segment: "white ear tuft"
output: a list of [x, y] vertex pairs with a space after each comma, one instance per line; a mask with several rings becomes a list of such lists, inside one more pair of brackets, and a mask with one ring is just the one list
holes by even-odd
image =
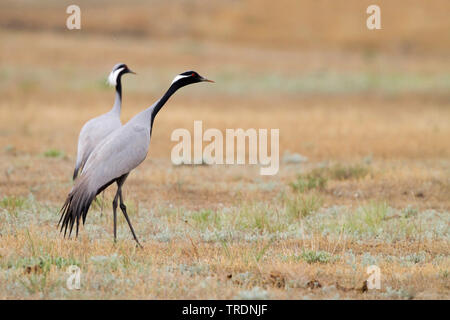
[[107, 82], [108, 84], [112, 86], [116, 86], [117, 84], [117, 80], [118, 74], [125, 68], [121, 67], [123, 68], [120, 68], [111, 72], [108, 77]]
[[187, 77], [191, 76], [189, 75], [177, 75], [172, 82], [172, 84], [181, 79]]

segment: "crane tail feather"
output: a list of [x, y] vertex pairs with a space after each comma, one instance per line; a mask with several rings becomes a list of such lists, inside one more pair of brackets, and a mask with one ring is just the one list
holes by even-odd
[[78, 175], [79, 167], [76, 167], [74, 170], [73, 176], [73, 180], [75, 180], [76, 179]]
[[80, 218], [83, 218], [83, 224], [91, 204], [95, 197], [96, 193], [86, 191], [86, 188], [83, 188], [84, 183], [80, 183], [75, 186], [68, 196], [65, 202], [60, 211], [61, 215], [58, 225], [61, 233], [64, 229], [64, 239], [68, 235], [69, 239], [72, 233], [74, 225], [76, 225], [76, 236], [78, 236], [79, 226], [80, 222]]
[[87, 160], [87, 157], [84, 157], [79, 163], [77, 159], [77, 162], [75, 166], [73, 176], [73, 180], [75, 180], [82, 171]]

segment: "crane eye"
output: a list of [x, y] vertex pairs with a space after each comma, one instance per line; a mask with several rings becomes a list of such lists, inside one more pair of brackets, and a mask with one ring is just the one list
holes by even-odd
[[195, 76], [195, 73], [192, 73], [191, 76]]

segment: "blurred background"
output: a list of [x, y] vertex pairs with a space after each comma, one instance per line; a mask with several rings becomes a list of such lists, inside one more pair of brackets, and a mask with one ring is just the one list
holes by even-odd
[[[449, 299], [450, 150], [450, 0], [98, 0], [0, 0], [0, 299], [82, 299], [86, 298], [205, 299]], [[111, 110], [115, 91], [105, 83], [114, 64], [124, 62], [138, 74], [123, 76], [122, 123], [152, 104], [165, 92], [175, 75], [191, 69], [217, 82], [192, 85], [178, 91], [158, 114], [147, 159], [131, 173], [124, 187], [124, 199], [134, 228], [145, 249], [136, 251], [126, 222], [119, 213], [118, 244], [113, 246], [113, 219], [111, 203], [117, 188], [112, 186], [92, 204], [86, 225], [77, 241], [65, 240], [56, 227], [61, 207], [73, 185], [72, 178], [79, 132], [85, 121]], [[170, 140], [172, 131], [180, 127], [193, 131], [194, 120], [203, 120], [203, 129], [280, 129], [280, 170], [275, 176], [261, 176], [258, 165], [172, 165], [170, 155], [176, 143]], [[365, 293], [368, 265], [381, 266], [383, 289]], [[65, 290], [67, 266], [75, 264], [82, 268], [82, 290]], [[381, 31], [366, 28], [367, 7], [373, 3], [381, 7]], [[74, 3], [81, 8], [81, 30], [66, 29], [67, 8]]]
[[[176, 74], [192, 69], [216, 81], [216, 85], [198, 85], [183, 89], [166, 105], [155, 124], [149, 160], [143, 170], [159, 159], [170, 167], [171, 133], [176, 128], [193, 129], [193, 120], [203, 120], [203, 128], [279, 128], [282, 165], [290, 163], [289, 155], [298, 153], [313, 163], [324, 161], [350, 161], [370, 158], [393, 161], [422, 161], [422, 166], [448, 161], [450, 130], [450, 2], [446, 0], [421, 1], [309, 0], [223, 0], [207, 1], [195, 0], [69, 1], [44, 0], [40, 1], [1, 0], [0, 8], [0, 141], [5, 182], [0, 185], [4, 192], [27, 193], [32, 180], [43, 182], [42, 172], [50, 172], [45, 181], [69, 182], [76, 151], [76, 141], [82, 125], [89, 119], [110, 109], [114, 99], [113, 89], [104, 82], [114, 64], [124, 62], [139, 75], [126, 75], [123, 80], [123, 123], [162, 95]], [[81, 9], [81, 30], [68, 30], [66, 7], [76, 3]], [[381, 30], [367, 30], [367, 6], [377, 4], [381, 9]]]

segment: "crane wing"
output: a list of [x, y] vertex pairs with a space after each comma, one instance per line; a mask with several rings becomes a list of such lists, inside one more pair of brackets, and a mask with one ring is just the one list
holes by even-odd
[[84, 125], [80, 132], [78, 143], [77, 158], [74, 173], [74, 180], [78, 174], [83, 168], [87, 160], [92, 152], [99, 143], [110, 134], [114, 131], [121, 127], [120, 118], [116, 115], [108, 113], [90, 120]]
[[93, 191], [95, 188], [99, 189], [109, 182], [129, 172], [138, 166], [146, 157], [148, 150], [150, 139], [150, 133], [147, 128], [137, 125], [126, 125], [112, 133], [99, 144], [92, 152], [85, 165], [82, 175], [86, 177], [85, 179], [89, 180], [89, 189]]
[[61, 224], [61, 232], [64, 227], [64, 234], [66, 234], [67, 229], [70, 225], [69, 236], [71, 234], [74, 223], [76, 222], [76, 230], [78, 235], [79, 220], [82, 218], [84, 223], [89, 208], [96, 195], [112, 183], [118, 178], [128, 173], [139, 165], [146, 157], [148, 150], [150, 139], [150, 131], [145, 126], [129, 123], [118, 129], [105, 138], [101, 143], [94, 148], [83, 169], [83, 171], [76, 181], [61, 210], [61, 217], [58, 224]]

